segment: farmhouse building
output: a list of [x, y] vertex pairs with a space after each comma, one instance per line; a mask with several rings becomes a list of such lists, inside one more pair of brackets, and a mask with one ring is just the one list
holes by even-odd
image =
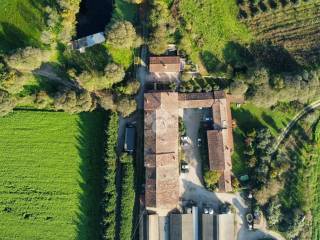
[[175, 82], [179, 81], [180, 75], [180, 73], [183, 69], [183, 65], [180, 57], [178, 56], [157, 56], [153, 57], [149, 57], [149, 70], [148, 81], [151, 82]]
[[211, 170], [215, 170], [221, 173], [219, 184], [219, 191], [224, 192], [232, 191], [231, 182], [231, 168], [232, 170], [231, 156], [233, 149], [232, 123], [229, 97], [222, 91], [208, 93], [188, 93], [166, 92], [155, 92], [145, 93], [144, 97], [145, 123], [144, 134], [145, 138], [144, 153], [146, 172], [146, 185], [145, 200], [147, 208], [155, 210], [164, 209], [170, 210], [176, 208], [179, 203], [179, 174], [178, 145], [179, 138], [178, 119], [178, 112], [179, 108], [211, 108], [213, 116], [213, 129], [207, 131], [208, 141], [209, 166]]

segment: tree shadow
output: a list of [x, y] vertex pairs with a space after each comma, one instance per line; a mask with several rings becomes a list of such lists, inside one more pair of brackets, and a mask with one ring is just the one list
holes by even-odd
[[256, 60], [264, 66], [268, 67], [272, 73], [291, 72], [295, 72], [301, 70], [301, 67], [286, 49], [281, 46], [275, 46], [268, 42], [259, 42], [251, 44], [250, 49], [251, 53], [252, 53]]
[[224, 55], [225, 62], [237, 68], [247, 67], [253, 64], [254, 63], [254, 59], [252, 55], [248, 49], [238, 43], [234, 42], [228, 42], [225, 46], [224, 50], [223, 51], [223, 57]]
[[221, 64], [221, 61], [212, 53], [208, 51], [202, 51], [200, 54], [200, 58], [203, 64], [208, 72], [213, 72], [219, 68]]
[[0, 52], [8, 53], [13, 50], [18, 48], [22, 48], [31, 45], [35, 46], [39, 45], [37, 39], [27, 35], [22, 31], [15, 26], [9, 23], [5, 22], [0, 22]]
[[103, 216], [104, 208], [103, 204], [104, 194], [104, 145], [106, 118], [106, 112], [96, 112], [90, 113], [81, 113], [78, 123], [79, 131], [79, 136], [77, 137], [78, 145], [77, 144], [78, 151], [81, 161], [79, 168], [79, 172], [81, 176], [81, 180], [78, 182], [81, 189], [81, 193], [79, 195], [79, 210], [76, 222], [77, 228], [77, 240], [102, 239], [103, 229]]
[[255, 116], [249, 111], [245, 109], [241, 108], [233, 108], [232, 111], [232, 115], [234, 120], [235, 118], [238, 127], [245, 133], [247, 133], [254, 129], [260, 129], [264, 127], [263, 125], [256, 116]]
[[[273, 118], [265, 113], [262, 114], [262, 119], [271, 127], [277, 132], [280, 132], [280, 130], [277, 126], [276, 123]], [[285, 123], [284, 126], [286, 125]]]
[[69, 68], [73, 68], [75, 69], [79, 72], [86, 70], [87, 71], [95, 70], [99, 71], [103, 71], [105, 67], [110, 60], [110, 57], [106, 48], [104, 45], [96, 45], [92, 47], [87, 49], [86, 49], [85, 53], [81, 53], [77, 51], [73, 51], [65, 52], [66, 53], [64, 57], [64, 58], [60, 57], [60, 59], [64, 59], [64, 63], [65, 63], [67, 69]]

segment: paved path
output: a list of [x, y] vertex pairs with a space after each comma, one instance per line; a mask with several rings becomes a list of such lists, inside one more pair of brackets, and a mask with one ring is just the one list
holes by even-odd
[[320, 107], [320, 100], [319, 100], [312, 102], [312, 103], [305, 107], [297, 114], [295, 116], [288, 124], [282, 132], [278, 137], [275, 144], [273, 148], [272, 154], [275, 153], [282, 142], [287, 136], [288, 134], [296, 123], [304, 116], [313, 110], [319, 107]]

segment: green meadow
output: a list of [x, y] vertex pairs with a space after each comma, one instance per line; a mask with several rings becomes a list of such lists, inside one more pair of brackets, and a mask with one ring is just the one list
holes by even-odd
[[193, 0], [181, 0], [179, 4], [180, 17], [184, 18], [185, 24], [182, 30], [182, 35], [181, 46], [186, 50], [187, 50], [193, 60], [197, 62], [201, 59], [206, 68], [210, 68], [209, 66], [217, 64], [217, 62], [227, 60], [226, 58], [230, 58], [230, 52], [236, 51], [238, 49], [234, 49], [234, 42], [241, 44], [249, 43], [252, 39], [251, 35], [244, 25], [237, 20], [238, 8], [234, 0], [205, 0], [201, 1]]
[[102, 218], [101, 202], [103, 198], [103, 154], [105, 114], [101, 112], [87, 113], [72, 115], [60, 112], [17, 111], [0, 119], [0, 239], [7, 240], [44, 239], [48, 240], [91, 239], [99, 239], [102, 230], [100, 225]]
[[1, 8], [0, 13], [0, 52], [6, 52], [16, 48], [30, 45], [35, 46], [39, 45], [38, 41], [40, 37], [42, 28], [44, 27], [44, 8], [43, 6], [46, 0], [41, 1], [35, 0], [0, 0], [0, 4]]

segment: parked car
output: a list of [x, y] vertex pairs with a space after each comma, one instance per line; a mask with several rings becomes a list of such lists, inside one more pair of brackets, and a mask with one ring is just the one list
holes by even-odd
[[200, 138], [198, 138], [197, 141], [198, 145], [197, 143], [198, 147], [200, 147], [202, 143], [202, 139]]
[[213, 215], [214, 213], [214, 212], [213, 208], [208, 207], [210, 208], [205, 207], [204, 210], [204, 214], [208, 214]]
[[189, 166], [187, 162], [183, 161], [181, 163], [181, 172], [185, 173], [189, 172]]
[[124, 150], [129, 153], [131, 154], [133, 153], [135, 149], [136, 139], [136, 129], [134, 125], [132, 124], [127, 124], [125, 132], [125, 137]]
[[254, 217], [253, 216], [251, 213], [247, 213], [246, 215], [246, 219], [248, 227], [248, 231], [249, 229], [250, 231], [253, 230]]

